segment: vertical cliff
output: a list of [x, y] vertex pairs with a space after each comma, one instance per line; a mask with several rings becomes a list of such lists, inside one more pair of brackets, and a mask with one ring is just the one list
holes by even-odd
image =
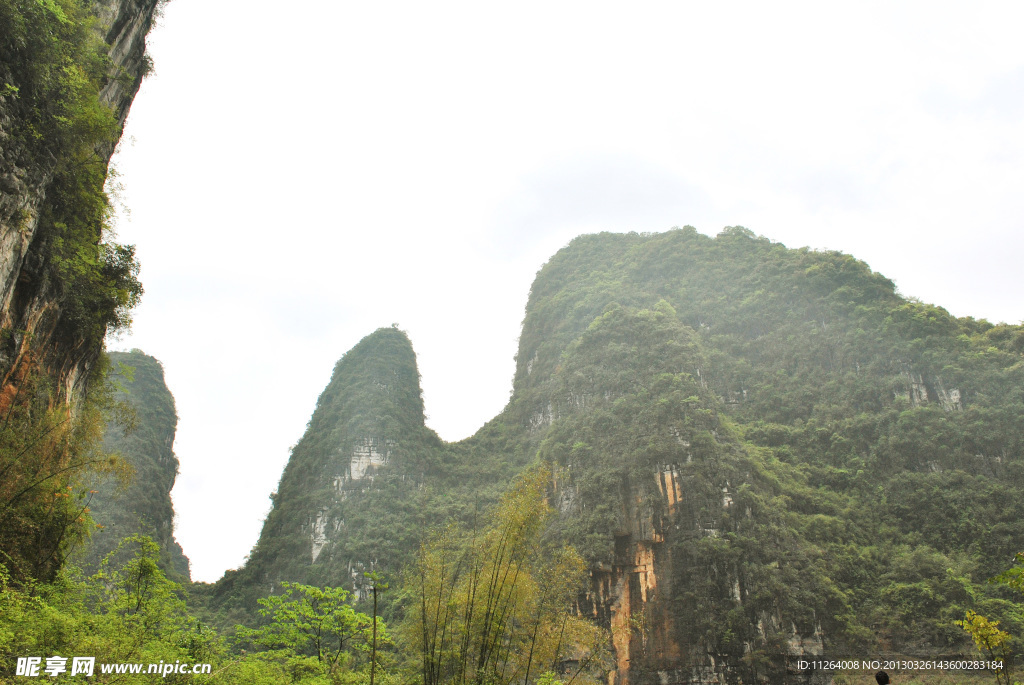
[[164, 381], [163, 369], [159, 361], [138, 350], [109, 353], [112, 366], [109, 378], [118, 389], [118, 400], [125, 402], [134, 414], [133, 424], [128, 432], [116, 423], [109, 425], [104, 436], [104, 450], [118, 455], [130, 465], [133, 474], [126, 487], [115, 478], [104, 478], [93, 485], [94, 491], [89, 501], [92, 519], [97, 526], [86, 549], [85, 560], [93, 568], [126, 537], [137, 534], [148, 535], [160, 546], [163, 566], [172, 577], [189, 579], [189, 562], [174, 536], [174, 511], [170, 496], [178, 471], [178, 460], [173, 450], [177, 419], [174, 400]]
[[119, 138], [132, 101], [149, 66], [144, 44], [160, 0], [0, 0], [0, 417], [0, 549], [15, 576], [46, 578], [54, 574], [83, 532], [82, 501], [76, 486], [84, 473], [110, 465], [97, 450], [103, 422], [104, 391], [95, 387], [103, 372], [103, 341], [108, 331], [124, 328], [142, 292], [133, 248], [105, 239], [111, 208], [104, 189], [109, 161]]
[[[145, 52], [145, 38], [151, 27], [159, 0], [97, 0], [83, 7], [69, 3], [41, 3], [24, 0], [5, 0], [0, 8], [0, 162], [0, 364], [0, 399], [8, 403], [26, 377], [37, 370], [50, 376], [59, 394], [67, 401], [83, 388], [101, 349], [107, 327], [126, 323], [125, 305], [133, 304], [139, 292], [130, 253], [101, 246], [107, 209], [102, 190], [108, 164], [122, 130], [133, 99], [150, 64]], [[70, 261], [70, 250], [90, 245], [101, 264], [84, 277]]]
[[[710, 364], [695, 332], [679, 322], [676, 311], [663, 299], [654, 308], [636, 310], [612, 304], [567, 348], [546, 387], [553, 419], [538, 454], [559, 474], [552, 488], [560, 514], [553, 533], [577, 547], [592, 566], [589, 590], [580, 603], [581, 611], [610, 629], [615, 658], [614, 683], [665, 683], [780, 682], [787, 676], [787, 657], [822, 653], [823, 647], [815, 606], [806, 606], [796, 597], [816, 595], [822, 603], [830, 595], [825, 580], [809, 563], [814, 548], [785, 525], [786, 512], [770, 503], [785, 494], [789, 477], [748, 446], [723, 414], [721, 402], [701, 380]], [[789, 682], [818, 682], [792, 673]], [[788, 595], [773, 589], [789, 586]]]

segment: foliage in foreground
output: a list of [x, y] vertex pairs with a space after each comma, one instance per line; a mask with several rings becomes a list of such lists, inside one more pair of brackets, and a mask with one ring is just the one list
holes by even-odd
[[260, 599], [260, 614], [267, 622], [256, 628], [236, 627], [236, 642], [255, 647], [288, 661], [296, 656], [316, 660], [317, 670], [328, 676], [334, 676], [344, 667], [350, 669], [358, 657], [366, 657], [377, 646], [391, 644], [382, 620], [378, 619], [375, 632], [372, 618], [355, 610], [349, 602], [349, 592], [341, 588], [323, 588], [286, 582], [281, 584], [285, 593]]
[[502, 499], [491, 518], [481, 528], [468, 530], [453, 525], [439, 532], [421, 546], [416, 565], [406, 579], [407, 613], [403, 631], [406, 647], [412, 651], [423, 685], [490, 683], [498, 685], [535, 682], [563, 670], [572, 670], [573, 679], [588, 683], [602, 668], [608, 634], [575, 614], [573, 604], [586, 576], [582, 558], [571, 548], [546, 544], [542, 536], [550, 510], [545, 498], [550, 471], [540, 468], [525, 474]]
[[[1001, 661], [1005, 667], [992, 672], [998, 685], [1010, 685], [1015, 663], [1015, 656], [1020, 650], [1021, 635], [1014, 636], [999, 628], [1000, 621], [992, 620], [972, 610], [967, 610], [964, 620], [956, 622], [972, 639], [984, 659], [992, 661]], [[1024, 553], [1016, 553], [1014, 566], [992, 578], [990, 583], [1004, 587], [1020, 593], [1024, 592]], [[993, 610], [1000, 610], [1004, 614], [1011, 614], [1019, 625], [1024, 619], [1024, 606], [1017, 602], [998, 600], [988, 600], [987, 605]]]
[[88, 474], [107, 474], [123, 481], [131, 471], [122, 460], [102, 449], [100, 439], [106, 423], [127, 422], [124, 407], [115, 401], [110, 389], [101, 382], [105, 367], [102, 363], [95, 369], [90, 394], [72, 412], [70, 407], [56, 400], [47, 380], [41, 377], [29, 378], [19, 387], [0, 412], [0, 560], [14, 578], [24, 582], [53, 580], [71, 554], [88, 537], [90, 492], [83, 484]]
[[[222, 643], [211, 630], [203, 626], [188, 614], [181, 588], [166, 578], [158, 565], [159, 549], [148, 537], [136, 536], [125, 539], [104, 561], [96, 574], [82, 579], [72, 567], [63, 569], [51, 584], [14, 582], [5, 567], [0, 566], [0, 681], [6, 682], [13, 677], [17, 658], [29, 656], [95, 656], [98, 663], [136, 662], [145, 663], [208, 663], [220, 658], [224, 652]], [[145, 675], [133, 676], [133, 682], [202, 683], [215, 681], [203, 676]], [[97, 668], [93, 680], [98, 683], [123, 681], [124, 675], [102, 674]]]
[[[261, 599], [269, 622], [255, 629], [240, 629], [238, 642], [233, 646], [192, 615], [187, 606], [185, 588], [167, 578], [160, 566], [161, 557], [159, 547], [147, 536], [128, 537], [103, 560], [97, 573], [85, 578], [73, 567], [64, 568], [52, 583], [19, 582], [0, 564], [0, 682], [13, 682], [18, 657], [67, 657], [96, 657], [92, 683], [123, 682], [125, 674], [102, 673], [99, 664], [143, 663], [144, 673], [130, 676], [132, 683], [213, 683], [226, 681], [256, 685], [287, 682], [314, 685], [368, 681], [367, 660], [358, 656], [370, 650], [371, 619], [353, 610], [343, 589], [288, 585], [285, 594]], [[211, 664], [210, 674], [174, 673], [165, 675], [145, 673], [146, 666], [159, 663]], [[379, 621], [377, 633], [378, 647], [391, 645], [385, 625]], [[249, 652], [243, 647], [255, 647], [259, 651]]]
[[308, 685], [423, 683], [555, 683], [560, 672], [583, 684], [602, 679], [597, 674], [606, 666], [607, 633], [576, 615], [572, 605], [584, 577], [584, 564], [574, 550], [547, 544], [542, 538], [549, 509], [543, 496], [549, 473], [538, 469], [519, 482], [477, 531], [448, 527], [423, 545], [418, 564], [408, 572], [407, 585], [397, 590], [408, 616], [394, 640], [383, 620], [355, 611], [348, 591], [283, 582], [280, 593], [259, 600], [262, 622], [255, 627], [238, 626], [230, 643], [193, 615], [186, 603], [187, 589], [167, 578], [161, 566], [161, 551], [148, 536], [128, 537], [101, 562], [96, 573], [85, 578], [71, 565], [60, 570], [53, 582], [18, 581], [0, 564], [0, 682], [13, 682], [18, 657], [96, 657], [94, 683], [122, 682], [124, 674], [102, 672], [99, 664], [211, 664], [211, 673], [134, 674], [130, 682], [193, 683], [231, 682], [246, 685], [297, 683]]

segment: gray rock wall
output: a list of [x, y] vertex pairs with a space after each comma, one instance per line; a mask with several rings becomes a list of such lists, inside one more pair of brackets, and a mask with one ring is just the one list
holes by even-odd
[[[0, 93], [0, 328], [7, 332], [0, 342], [0, 403], [11, 396], [36, 367], [53, 377], [64, 399], [70, 400], [81, 387], [99, 353], [99, 343], [70, 345], [52, 340], [60, 314], [57, 296], [51, 283], [43, 275], [48, 246], [38, 240], [40, 211], [60, 160], [53, 157], [38, 159], [26, 151], [10, 133], [18, 124], [18, 114], [11, 96]], [[132, 102], [150, 65], [145, 53], [146, 36], [153, 23], [159, 0], [95, 0], [93, 8], [100, 20], [97, 27], [108, 45], [111, 64], [110, 76], [99, 94], [100, 101], [111, 106], [122, 130]], [[107, 165], [116, 145], [115, 140], [102, 144], [96, 152]]]

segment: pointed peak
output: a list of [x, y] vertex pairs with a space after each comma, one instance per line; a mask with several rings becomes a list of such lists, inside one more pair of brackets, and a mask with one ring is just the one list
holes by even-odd
[[342, 413], [351, 419], [357, 416], [364, 420], [385, 417], [395, 418], [402, 416], [404, 424], [423, 426], [423, 401], [415, 353], [407, 334], [394, 326], [380, 328], [366, 336], [341, 357], [335, 366], [332, 378], [318, 401], [318, 410], [333, 406], [340, 409], [342, 404], [349, 408]]

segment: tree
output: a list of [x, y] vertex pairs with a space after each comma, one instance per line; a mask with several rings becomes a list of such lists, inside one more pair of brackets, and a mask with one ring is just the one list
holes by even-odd
[[[954, 622], [970, 635], [979, 650], [990, 660], [1001, 662], [1002, 667], [992, 671], [997, 683], [1008, 685], [1012, 682], [1013, 639], [1009, 633], [999, 628], [1000, 622], [991, 620], [969, 609], [966, 613], [964, 620]], [[1016, 553], [1014, 566], [991, 579], [992, 583], [1006, 586], [1024, 593], [1024, 553]]]
[[998, 661], [1002, 663], [1003, 667], [992, 671], [998, 684], [1010, 685], [1010, 673], [1008, 669], [1008, 662], [1010, 655], [1009, 646], [1010, 634], [998, 628], [999, 622], [990, 620], [972, 611], [966, 611], [965, 620], [955, 622], [971, 636], [980, 651], [993, 661]]
[[56, 401], [48, 388], [46, 379], [29, 372], [24, 382], [16, 387], [10, 385], [0, 397], [0, 558], [17, 580], [53, 580], [75, 547], [87, 537], [91, 521], [88, 508], [92, 493], [82, 483], [89, 473], [113, 475], [124, 484], [131, 476], [131, 466], [115, 455], [105, 453], [101, 441], [105, 419], [130, 429], [129, 411], [113, 397], [113, 388], [102, 383], [107, 362], [105, 358], [96, 366], [89, 396], [73, 408]]
[[[123, 540], [102, 562], [97, 574], [82, 580], [73, 567], [62, 569], [52, 583], [17, 583], [0, 563], [0, 682], [10, 682], [17, 657], [69, 655], [93, 657], [100, 663], [212, 663], [218, 661], [222, 651], [221, 642], [213, 632], [188, 614], [179, 586], [165, 577], [159, 566], [159, 547], [146, 536], [133, 536]], [[133, 682], [162, 683], [207, 683], [213, 679], [200, 675], [156, 674], [138, 675]], [[125, 676], [100, 672], [98, 663], [93, 682], [121, 682]]]
[[421, 547], [417, 563], [406, 583], [416, 598], [405, 627], [408, 643], [414, 646], [424, 685], [447, 683], [534, 683], [544, 674], [575, 663], [574, 678], [589, 665], [598, 664], [607, 638], [603, 631], [573, 613], [573, 600], [581, 588], [585, 569], [581, 557], [570, 547], [550, 549], [541, 541], [549, 511], [545, 496], [551, 472], [542, 468], [527, 474], [502, 499], [481, 532], [451, 526], [437, 533]]
[[254, 629], [237, 626], [237, 640], [271, 650], [279, 650], [299, 656], [315, 656], [319, 665], [328, 673], [332, 673], [344, 662], [343, 657], [354, 650], [365, 652], [371, 648], [373, 632], [375, 628], [379, 640], [388, 640], [382, 621], [378, 626], [367, 615], [355, 611], [348, 602], [349, 592], [342, 588], [322, 588], [295, 583], [283, 582], [284, 594], [260, 598], [260, 615], [269, 619], [269, 623]]

